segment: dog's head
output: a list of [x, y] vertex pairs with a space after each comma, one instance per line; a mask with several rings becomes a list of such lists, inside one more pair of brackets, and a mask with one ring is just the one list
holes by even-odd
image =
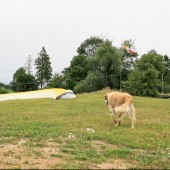
[[108, 98], [107, 97], [108, 93], [106, 93], [104, 97], [106, 105], [107, 104], [108, 106]]

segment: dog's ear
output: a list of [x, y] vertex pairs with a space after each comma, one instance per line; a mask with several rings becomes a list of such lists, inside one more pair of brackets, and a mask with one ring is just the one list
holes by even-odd
[[108, 93], [106, 93], [104, 97], [106, 105], [107, 104], [108, 106], [108, 98], [107, 97]]
[[107, 94], [108, 94], [107, 92], [104, 96], [105, 101], [107, 98]]

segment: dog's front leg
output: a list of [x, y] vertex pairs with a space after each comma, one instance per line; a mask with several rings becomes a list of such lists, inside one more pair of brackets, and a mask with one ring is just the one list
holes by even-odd
[[118, 114], [118, 121], [117, 125], [118, 127], [121, 123], [122, 119], [122, 114], [120, 114], [122, 113]]
[[112, 118], [112, 122], [113, 124], [117, 124], [117, 121], [113, 118], [115, 117], [115, 113], [113, 109], [111, 108], [109, 109], [111, 120]]

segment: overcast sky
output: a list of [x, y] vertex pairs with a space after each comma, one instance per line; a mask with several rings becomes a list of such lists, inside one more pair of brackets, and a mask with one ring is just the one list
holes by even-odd
[[120, 47], [122, 42], [125, 40], [130, 39], [134, 40], [137, 52], [142, 55], [152, 49], [154, 49], [161, 54], [170, 56], [170, 0], [0, 0], [0, 82], [7, 84], [13, 79], [13, 75], [18, 68], [24, 66], [28, 55], [32, 55], [33, 63], [43, 46], [44, 46], [51, 59], [53, 71], [53, 73], [60, 72], [66, 67], [70, 67], [70, 62], [76, 54], [77, 49], [83, 41], [92, 36], [97, 36], [111, 40], [116, 47]]

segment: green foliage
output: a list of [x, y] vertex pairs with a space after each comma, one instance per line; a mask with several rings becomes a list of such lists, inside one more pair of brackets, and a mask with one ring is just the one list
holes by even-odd
[[104, 42], [102, 41], [104, 40], [99, 37], [95, 37], [94, 36], [90, 37], [91, 38], [85, 40], [85, 41], [81, 43], [80, 47], [78, 47], [77, 52], [79, 55], [83, 55], [87, 57], [91, 57], [95, 55], [97, 48], [101, 46], [100, 45]]
[[155, 50], [151, 50], [153, 51], [148, 52], [148, 54], [143, 55], [140, 60], [136, 63], [135, 69], [133, 71], [130, 75], [128, 81], [124, 83], [124, 90], [129, 92], [132, 94], [136, 95], [145, 96], [156, 97], [158, 94], [158, 85], [161, 80], [161, 75], [163, 74], [163, 70], [164, 66], [163, 65], [163, 61], [162, 56], [157, 54]]
[[81, 55], [76, 55], [78, 56], [74, 56], [71, 62], [71, 63], [70, 67], [66, 68], [64, 72], [65, 77], [66, 87], [70, 89], [73, 89], [76, 84], [83, 79], [85, 79], [87, 75], [87, 58], [85, 56]]
[[78, 83], [77, 84], [74, 88], [74, 92], [79, 93], [86, 92], [90, 92], [102, 89], [105, 87], [106, 87], [107, 82], [106, 81], [104, 77], [99, 71], [94, 71], [96, 72], [89, 72], [85, 80], [82, 80]]
[[65, 85], [65, 80], [63, 75], [58, 73], [55, 73], [52, 77], [50, 83], [49, 82], [48, 87], [57, 88], [66, 88]]
[[5, 84], [0, 82], [0, 87], [2, 87], [6, 89], [10, 89], [10, 85]]
[[112, 46], [112, 42], [108, 40], [106, 40], [98, 49], [96, 52], [96, 58], [99, 63], [99, 70], [103, 75], [106, 79], [109, 87], [112, 88], [117, 88], [117, 87], [119, 83], [119, 79], [118, 79], [120, 71], [121, 58], [121, 54], [117, 48]]
[[124, 86], [124, 90], [129, 92], [134, 95], [145, 96], [156, 97], [158, 94], [157, 86], [158, 82], [158, 71], [152, 68], [145, 70], [147, 71], [142, 71], [137, 68], [136, 68], [129, 77], [128, 81], [124, 83], [123, 88]]
[[3, 83], [0, 83], [0, 94], [4, 94], [11, 93], [14, 91], [12, 91], [10, 86]]
[[100, 64], [97, 58], [94, 56], [95, 57], [88, 58], [87, 62], [88, 60], [87, 66], [87, 70], [90, 72], [95, 72], [97, 69], [99, 72]]
[[11, 84], [13, 90], [16, 91], [20, 92], [25, 91], [29, 91], [38, 89], [37, 88], [37, 84], [34, 76], [26, 73], [25, 69], [22, 67], [21, 67], [14, 73], [13, 77], [13, 81], [9, 84]]
[[170, 93], [170, 59], [166, 54], [163, 58], [164, 70], [163, 78], [164, 82], [163, 87], [163, 92], [168, 93]]
[[[163, 58], [164, 70], [164, 76], [170, 81], [170, 77], [170, 76], [167, 75], [170, 75], [170, 58], [166, 55], [165, 54]], [[169, 78], [169, 79], [168, 79], [168, 78]]]
[[41, 85], [41, 89], [43, 85], [43, 84], [50, 81], [52, 74], [52, 69], [51, 65], [50, 58], [47, 53], [44, 47], [42, 47], [42, 49], [40, 53], [39, 52], [38, 57], [35, 61], [36, 71], [37, 82]]
[[3, 87], [0, 87], [0, 94], [5, 94], [14, 92], [10, 89], [7, 89]]
[[137, 67], [142, 71], [144, 71], [150, 68], [152, 68], [158, 71], [159, 73], [159, 78], [161, 78], [164, 68], [163, 61], [163, 57], [161, 55], [157, 54], [158, 53], [154, 50], [149, 51], [146, 55], [145, 53], [141, 58], [136, 64]]
[[[98, 37], [91, 37], [83, 42], [77, 50], [77, 51], [79, 55], [74, 57], [71, 62], [71, 65], [63, 71], [67, 89], [68, 88], [73, 89], [77, 92], [89, 92], [93, 90], [97, 90], [101, 88], [105, 85], [105, 86], [109, 86], [111, 88], [119, 89], [120, 87], [120, 73], [121, 71], [122, 79], [123, 81], [127, 80], [127, 76], [131, 71], [135, 62], [137, 54], [137, 53], [134, 54], [135, 56], [130, 55], [126, 50], [116, 48], [116, 47], [112, 46], [112, 42], [108, 40], [104, 40]], [[95, 75], [97, 70], [98, 72], [102, 78], [97, 77], [103, 81], [103, 82], [100, 87], [96, 85], [95, 81], [92, 80], [95, 78], [89, 78], [92, 73]], [[124, 41], [129, 47], [133, 46], [133, 48], [134, 48], [133, 44], [131, 40]], [[89, 71], [89, 76], [88, 74]]]
[[[131, 55], [122, 49], [118, 49], [118, 48], [112, 46], [112, 42], [108, 40], [104, 40], [97, 37], [91, 37], [91, 38], [84, 41], [76, 51], [80, 54], [72, 59], [70, 67], [67, 68], [63, 71], [67, 89], [68, 88], [73, 89], [77, 92], [89, 92], [93, 90], [97, 90], [103, 88], [104, 85], [109, 87], [112, 88], [118, 89], [120, 86], [120, 72], [122, 72], [122, 78], [123, 80], [127, 80], [127, 76], [131, 71], [133, 63], [134, 65], [134, 60]], [[97, 70], [99, 75], [100, 72], [100, 76], [97, 76], [99, 80], [102, 80], [103, 82], [100, 87], [96, 85], [95, 81], [92, 80], [95, 78], [89, 78], [92, 73], [95, 75]], [[126, 41], [130, 47], [132, 45], [132, 41]], [[123, 63], [122, 65], [122, 61], [123, 59]], [[87, 74], [89, 71], [89, 75]]]

